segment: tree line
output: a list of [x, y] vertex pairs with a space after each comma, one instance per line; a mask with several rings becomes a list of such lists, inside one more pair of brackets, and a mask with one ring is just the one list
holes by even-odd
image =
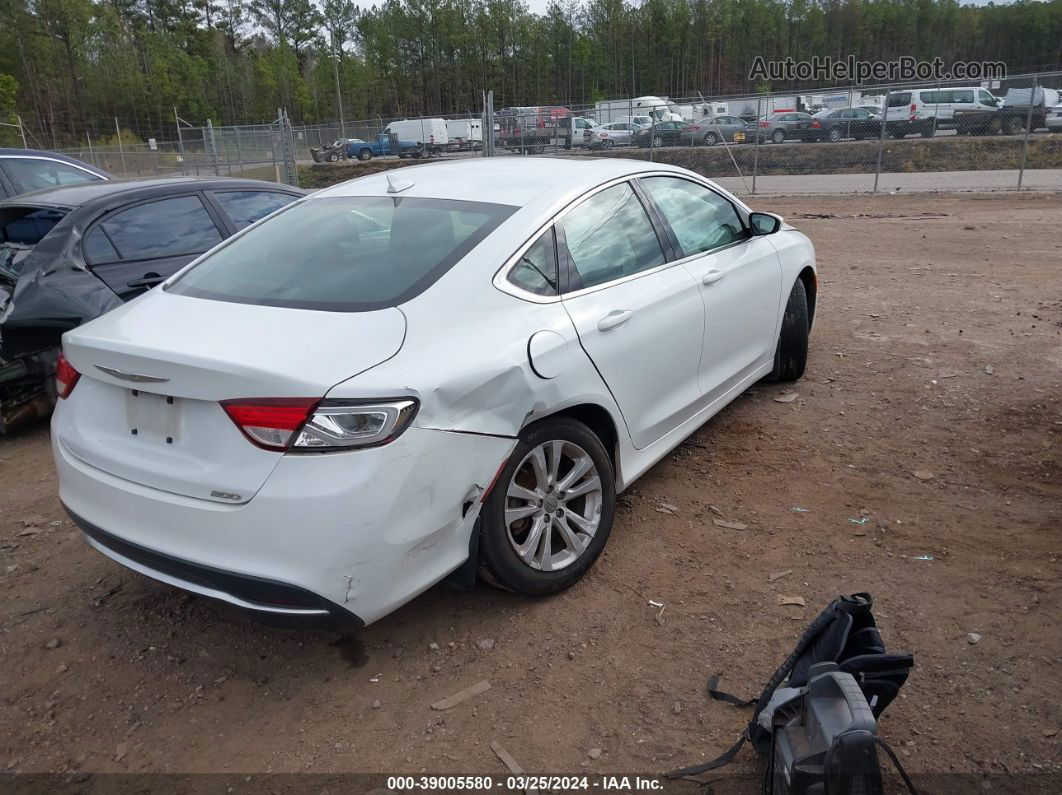
[[[346, 119], [480, 112], [482, 90], [494, 89], [495, 105], [572, 104], [648, 94], [678, 97], [820, 87], [754, 83], [747, 77], [754, 58], [806, 60], [817, 54], [885, 61], [908, 55], [921, 59], [1004, 61], [1012, 73], [1059, 68], [1062, 57], [1062, 0], [1023, 0], [1007, 5], [964, 6], [953, 0], [551, 0], [544, 14], [532, 13], [522, 0], [386, 0], [362, 10], [348, 0], [7, 0], [0, 0], [0, 123], [21, 115], [34, 146], [75, 145], [116, 135], [114, 120], [140, 137], [174, 137], [174, 114], [196, 123], [264, 123], [283, 106], [296, 124], [338, 120], [341, 106]], [[0, 142], [12, 144], [13, 127], [2, 126]]]

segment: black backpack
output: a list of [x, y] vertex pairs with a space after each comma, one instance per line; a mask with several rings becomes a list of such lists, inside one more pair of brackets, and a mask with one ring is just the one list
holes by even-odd
[[720, 767], [732, 761], [747, 740], [762, 754], [770, 752], [774, 708], [787, 701], [808, 684], [808, 672], [813, 665], [824, 662], [836, 662], [841, 672], [849, 673], [856, 679], [876, 720], [895, 698], [906, 681], [914, 662], [910, 653], [887, 653], [872, 614], [873, 599], [869, 593], [857, 593], [850, 596], [840, 596], [828, 605], [806, 630], [789, 656], [775, 672], [758, 699], [743, 700], [717, 689], [718, 676], [712, 676], [708, 683], [710, 698], [739, 706], [756, 705], [751, 720], [738, 742], [725, 753], [712, 761], [667, 773], [669, 779], [695, 775]]

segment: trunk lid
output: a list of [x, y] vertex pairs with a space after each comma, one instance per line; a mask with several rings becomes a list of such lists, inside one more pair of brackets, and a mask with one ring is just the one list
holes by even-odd
[[156, 290], [64, 335], [64, 354], [81, 377], [69, 398], [61, 402], [53, 426], [59, 442], [73, 457], [112, 475], [166, 492], [232, 504], [248, 501], [263, 484], [282, 454], [254, 447], [226, 414], [218, 401], [237, 398], [321, 398], [335, 385], [396, 355], [405, 337], [405, 316], [395, 307], [368, 312], [333, 312], [249, 305], [179, 296]]

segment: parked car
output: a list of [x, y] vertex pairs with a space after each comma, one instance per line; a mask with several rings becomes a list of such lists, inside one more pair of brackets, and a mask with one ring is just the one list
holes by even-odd
[[808, 131], [811, 127], [813, 115], [802, 112], [785, 112], [762, 117], [748, 126], [748, 137], [764, 142], [769, 141], [780, 144], [787, 140], [807, 140], [809, 136]]
[[48, 188], [114, 179], [110, 174], [74, 158], [50, 152], [27, 149], [0, 148], [0, 199]]
[[1045, 118], [1045, 127], [1050, 132], [1062, 132], [1062, 104], [1058, 104], [1047, 111]]
[[652, 126], [653, 120], [651, 116], [645, 115], [636, 115], [634, 116], [619, 117], [618, 121], [631, 123], [642, 129]]
[[617, 122], [593, 128], [590, 132], [589, 148], [597, 150], [604, 149], [610, 149], [616, 146], [629, 146], [633, 135], [641, 129], [637, 126], [628, 122]]
[[683, 133], [687, 125], [684, 121], [666, 121], [656, 123], [650, 127], [639, 129], [633, 137], [633, 145], [643, 147], [658, 147], [681, 145]]
[[[46, 415], [56, 398], [51, 379], [62, 332], [98, 316], [147, 291], [211, 247], [256, 220], [306, 194], [302, 190], [274, 183], [237, 179], [169, 178], [144, 180], [101, 180], [34, 192], [0, 202], [0, 432], [29, 419]], [[224, 324], [212, 333], [223, 334]]]
[[721, 141], [734, 142], [740, 143], [744, 141], [746, 136], [746, 125], [743, 120], [735, 116], [721, 115], [723, 116], [704, 117], [689, 124], [682, 132], [683, 143], [694, 145], [698, 144], [713, 145]]
[[823, 140], [835, 142], [848, 138], [859, 140], [879, 137], [881, 120], [873, 117], [868, 111], [858, 108], [846, 108], [837, 110], [824, 110], [813, 115], [806, 129], [799, 130], [799, 134], [807, 140], [816, 141]]
[[530, 596], [552, 594], [576, 582], [600, 555], [611, 530], [618, 494], [741, 392], [765, 377], [796, 380], [804, 370], [818, 287], [811, 241], [774, 215], [756, 212], [709, 180], [682, 168], [624, 158], [570, 160], [544, 157], [457, 160], [425, 169], [375, 174], [311, 194], [209, 253], [143, 297], [64, 335], [52, 436], [61, 502], [98, 550], [150, 577], [249, 609], [267, 620], [357, 624], [375, 621], [446, 577], [469, 585], [481, 568], [493, 584]]

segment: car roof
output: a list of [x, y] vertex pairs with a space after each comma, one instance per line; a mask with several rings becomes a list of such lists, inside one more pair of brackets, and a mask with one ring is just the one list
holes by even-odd
[[[374, 174], [348, 181], [314, 193], [309, 200], [343, 196], [409, 196], [485, 202], [522, 207], [551, 194], [582, 193], [615, 178], [651, 171], [672, 170], [682, 173], [682, 169], [659, 163], [622, 158], [571, 157], [567, 158], [514, 156], [473, 158], [407, 167]], [[394, 194], [388, 194], [388, 174], [397, 182], [412, 182], [410, 186]]]
[[30, 149], [6, 148], [0, 147], [0, 158], [22, 157], [27, 158], [43, 158], [71, 164], [87, 170], [103, 178], [112, 179], [111, 174], [87, 162], [61, 153]]
[[113, 180], [89, 182], [44, 189], [22, 194], [0, 202], [0, 206], [13, 205], [42, 205], [72, 208], [80, 207], [97, 200], [118, 198], [127, 199], [145, 198], [183, 191], [224, 188], [279, 188], [302, 194], [307, 192], [290, 186], [265, 181], [222, 177], [158, 177], [154, 178]]

